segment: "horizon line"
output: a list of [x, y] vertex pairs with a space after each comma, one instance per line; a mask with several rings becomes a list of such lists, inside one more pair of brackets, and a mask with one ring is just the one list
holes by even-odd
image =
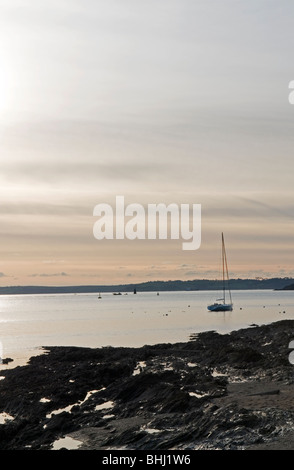
[[[82, 284], [60, 285], [44, 285], [36, 284], [16, 285], [12, 285], [0, 286], [0, 291], [1, 289], [12, 288], [66, 288], [85, 287], [114, 287], [118, 286], [131, 287], [136, 287], [141, 285], [159, 283], [174, 283], [178, 282], [182, 283], [201, 282], [201, 281], [222, 283], [222, 280], [218, 279], [200, 278], [194, 278], [196, 279], [186, 280], [177, 279], [175, 280], [161, 280], [147, 281], [128, 283], [104, 284]], [[270, 277], [240, 278], [232, 278], [229, 280], [230, 282], [237, 281], [254, 281], [258, 282], [274, 280], [293, 280], [294, 282], [294, 277]]]

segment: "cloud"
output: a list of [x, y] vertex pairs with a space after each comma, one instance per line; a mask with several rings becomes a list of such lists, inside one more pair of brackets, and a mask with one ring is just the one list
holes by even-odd
[[58, 277], [71, 276], [67, 273], [65, 272], [62, 272], [58, 273], [37, 273], [29, 275], [29, 277]]
[[79, 215], [88, 215], [92, 212], [92, 207], [89, 208], [86, 204], [83, 207], [81, 204], [77, 203], [66, 204], [61, 201], [56, 203], [44, 202], [34, 201], [36, 202], [25, 201], [27, 202], [21, 201], [16, 202], [12, 201], [10, 202], [2, 203], [0, 206], [0, 215], [44, 215], [48, 216], [55, 215], [65, 216], [72, 215], [70, 216]]
[[197, 271], [187, 271], [186, 273], [185, 271], [185, 276], [197, 275], [200, 273]]

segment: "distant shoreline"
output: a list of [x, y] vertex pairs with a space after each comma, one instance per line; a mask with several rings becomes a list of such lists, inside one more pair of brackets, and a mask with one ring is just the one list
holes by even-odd
[[[221, 281], [202, 279], [198, 280], [183, 281], [179, 280], [173, 281], [153, 281], [134, 284], [104, 285], [88, 285], [66, 286], [12, 286], [0, 287], [0, 295], [38, 294], [92, 293], [123, 292], [133, 292], [136, 287], [136, 292], [156, 292], [179, 291], [204, 291], [217, 290], [221, 289], [222, 285]], [[231, 290], [257, 290], [261, 289], [268, 290], [289, 290], [294, 289], [294, 278], [270, 278], [268, 279], [230, 279], [230, 286]]]

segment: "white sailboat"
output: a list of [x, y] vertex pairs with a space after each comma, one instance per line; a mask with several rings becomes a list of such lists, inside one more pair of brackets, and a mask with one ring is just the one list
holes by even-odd
[[[229, 277], [228, 270], [226, 253], [223, 232], [222, 234], [222, 271], [223, 293], [223, 298], [219, 299], [217, 299], [215, 303], [207, 307], [209, 311], [231, 311], [233, 310], [233, 306], [231, 292], [229, 286]], [[229, 296], [229, 301], [226, 301], [226, 283]]]

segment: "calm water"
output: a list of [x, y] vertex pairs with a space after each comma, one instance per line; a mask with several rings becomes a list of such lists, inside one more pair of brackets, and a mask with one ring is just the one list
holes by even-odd
[[39, 353], [40, 346], [62, 346], [66, 345], [92, 347], [111, 346], [138, 346], [163, 342], [187, 341], [192, 333], [209, 330], [215, 330], [222, 333], [248, 326], [253, 323], [260, 324], [286, 319], [294, 319], [294, 291], [233, 291], [234, 311], [224, 313], [207, 311], [207, 304], [212, 302], [219, 296], [219, 292], [170, 292], [157, 294], [152, 292], [115, 296], [111, 293], [102, 294], [102, 299], [98, 299], [98, 294], [73, 294], [0, 296], [0, 339], [3, 351], [3, 356], [15, 359], [11, 366], [24, 363], [31, 356]]

